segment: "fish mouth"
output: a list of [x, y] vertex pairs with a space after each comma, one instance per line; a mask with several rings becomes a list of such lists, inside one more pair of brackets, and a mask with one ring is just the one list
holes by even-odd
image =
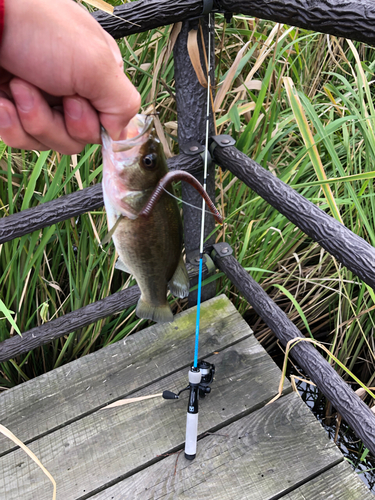
[[137, 114], [132, 118], [127, 127], [127, 138], [123, 140], [113, 141], [108, 134], [106, 130], [102, 127], [102, 135], [103, 145], [109, 146], [111, 150], [115, 153], [127, 151], [137, 146], [140, 146], [148, 140], [149, 133], [153, 126], [153, 115], [147, 115]]

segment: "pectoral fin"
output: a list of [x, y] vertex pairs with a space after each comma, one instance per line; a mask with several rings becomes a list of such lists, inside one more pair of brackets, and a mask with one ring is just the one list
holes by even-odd
[[119, 224], [123, 218], [125, 216], [121, 215], [120, 215], [116, 221], [114, 225], [103, 239], [101, 242], [101, 244], [102, 246], [108, 243], [111, 239]]
[[140, 318], [145, 319], [149, 319], [156, 322], [160, 323], [173, 322], [173, 315], [170, 307], [168, 303], [164, 305], [160, 306], [154, 306], [145, 301], [141, 296], [138, 302], [136, 309], [136, 315]]
[[117, 269], [129, 274], [133, 274], [132, 273], [128, 268], [123, 262], [120, 258], [118, 258], [115, 264], [115, 269]]
[[175, 297], [184, 298], [188, 296], [189, 292], [189, 280], [187, 270], [182, 255], [181, 256], [177, 268], [174, 274], [168, 284], [168, 286], [171, 292]]

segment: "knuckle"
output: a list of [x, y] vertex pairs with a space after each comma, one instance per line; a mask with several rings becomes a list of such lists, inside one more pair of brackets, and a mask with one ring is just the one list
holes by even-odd
[[62, 146], [57, 149], [58, 152], [64, 155], [73, 155], [78, 154], [82, 151], [83, 147], [83, 145], [78, 145], [74, 146], [70, 146], [66, 147]]

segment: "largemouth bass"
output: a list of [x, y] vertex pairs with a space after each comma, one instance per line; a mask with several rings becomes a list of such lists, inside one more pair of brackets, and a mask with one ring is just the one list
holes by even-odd
[[[135, 311], [138, 317], [159, 322], [173, 322], [173, 315], [167, 300], [167, 288], [177, 297], [183, 298], [188, 295], [189, 281], [182, 255], [183, 243], [182, 221], [176, 200], [164, 191], [147, 219], [138, 215], [147, 202], [158, 182], [169, 172], [161, 145], [155, 134], [152, 116], [137, 115], [128, 125], [126, 140], [112, 141], [106, 131], [102, 130], [103, 154], [103, 192], [109, 229], [115, 229], [112, 238], [119, 256], [119, 260], [116, 267], [134, 276], [142, 292]], [[173, 195], [173, 188], [169, 186], [165, 188]]]

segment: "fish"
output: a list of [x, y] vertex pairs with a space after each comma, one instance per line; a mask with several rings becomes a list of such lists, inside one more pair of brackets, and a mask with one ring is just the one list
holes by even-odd
[[183, 256], [183, 230], [180, 212], [176, 199], [168, 194], [174, 194], [172, 185], [166, 186], [151, 212], [145, 217], [139, 215], [161, 179], [168, 173], [168, 169], [162, 147], [154, 129], [152, 116], [138, 114], [129, 122], [126, 139], [114, 142], [102, 127], [103, 179], [102, 183], [108, 226], [119, 258], [116, 264], [117, 268], [134, 276], [140, 289], [141, 293], [136, 309], [136, 315], [140, 318], [162, 323], [173, 321], [173, 314], [167, 299], [168, 288], [173, 295], [180, 298], [188, 297], [189, 290], [189, 280]]

